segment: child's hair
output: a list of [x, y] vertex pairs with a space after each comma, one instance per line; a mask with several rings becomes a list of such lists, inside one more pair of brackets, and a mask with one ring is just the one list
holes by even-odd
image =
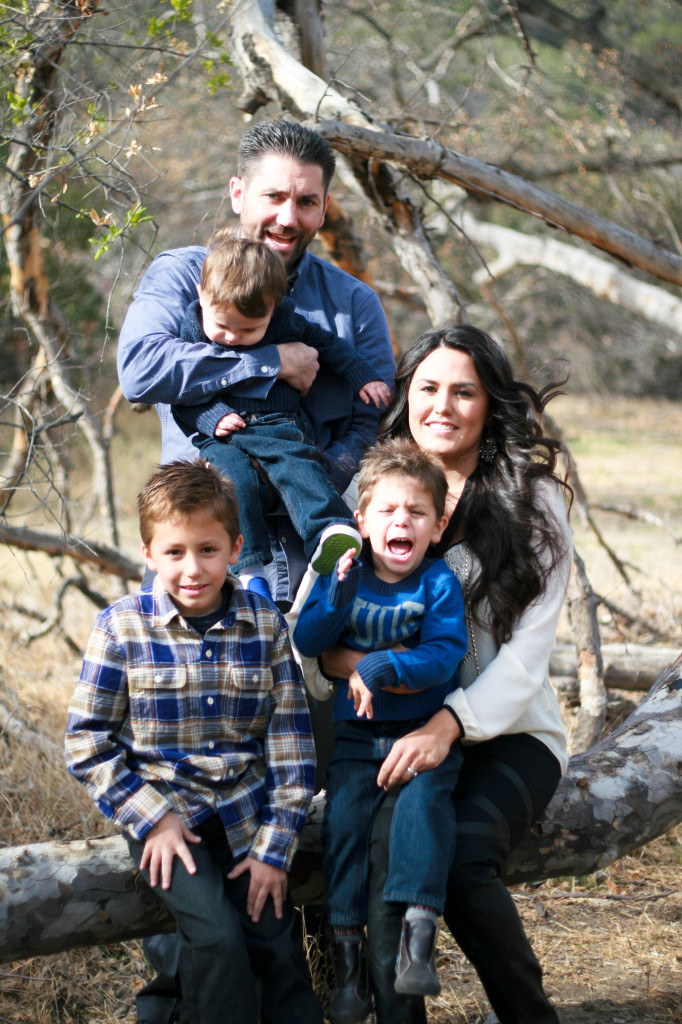
[[380, 442], [367, 451], [361, 462], [358, 483], [359, 494], [358, 505], [359, 512], [364, 512], [371, 499], [375, 488], [383, 478], [391, 476], [401, 476], [413, 479], [430, 495], [438, 518], [444, 514], [445, 504], [448, 486], [442, 461], [435, 455], [422, 450], [411, 440], [398, 438]]
[[221, 307], [234, 305], [242, 316], [253, 319], [265, 317], [279, 305], [287, 290], [287, 275], [283, 258], [262, 242], [237, 237], [228, 229], [222, 229], [214, 234], [209, 241], [207, 254], [202, 267], [200, 283], [203, 295], [212, 306]]
[[205, 512], [224, 526], [233, 543], [239, 536], [239, 510], [235, 487], [231, 480], [221, 474], [214, 466], [199, 459], [192, 462], [178, 460], [160, 467], [148, 480], [138, 495], [139, 528], [143, 543], [149, 548], [156, 524], [188, 519], [195, 512]]

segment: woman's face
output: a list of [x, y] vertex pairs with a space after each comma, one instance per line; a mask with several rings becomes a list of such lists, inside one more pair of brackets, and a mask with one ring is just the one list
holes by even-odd
[[408, 423], [413, 438], [421, 449], [439, 454], [448, 469], [455, 469], [463, 475], [470, 476], [478, 462], [480, 443], [489, 407], [489, 399], [469, 355], [461, 350], [441, 347], [429, 354], [417, 367], [408, 390]]

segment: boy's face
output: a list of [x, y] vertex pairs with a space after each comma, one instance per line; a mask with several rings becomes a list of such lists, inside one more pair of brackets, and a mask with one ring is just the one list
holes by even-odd
[[142, 544], [143, 555], [149, 568], [157, 573], [165, 589], [183, 616], [196, 617], [218, 610], [222, 602], [222, 588], [230, 565], [236, 564], [242, 545], [241, 534], [234, 542], [222, 523], [206, 512], [198, 511], [186, 518], [156, 523], [149, 546]]
[[209, 340], [228, 347], [241, 345], [248, 346], [253, 345], [263, 339], [272, 316], [273, 308], [266, 316], [259, 318], [249, 318], [240, 313], [234, 305], [222, 306], [217, 306], [209, 302], [199, 285], [198, 288], [200, 305], [202, 310], [203, 330]]
[[394, 475], [386, 478], [376, 485], [363, 512], [356, 510], [355, 517], [362, 537], [369, 540], [372, 550], [374, 569], [377, 576], [385, 582], [394, 583], [404, 579], [420, 565], [430, 544], [439, 540], [447, 524], [447, 516], [438, 517], [430, 494], [413, 478]]

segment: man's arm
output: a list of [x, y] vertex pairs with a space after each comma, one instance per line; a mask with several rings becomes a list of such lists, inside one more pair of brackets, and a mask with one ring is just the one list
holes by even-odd
[[117, 355], [119, 380], [124, 394], [130, 402], [197, 404], [228, 388], [239, 386], [241, 394], [256, 398], [266, 396], [281, 369], [277, 346], [268, 346], [251, 353], [234, 354], [231, 349], [180, 340], [180, 327], [186, 308], [197, 299], [196, 287], [206, 250], [197, 247], [163, 253], [155, 259], [145, 274], [127, 314], [120, 334]]

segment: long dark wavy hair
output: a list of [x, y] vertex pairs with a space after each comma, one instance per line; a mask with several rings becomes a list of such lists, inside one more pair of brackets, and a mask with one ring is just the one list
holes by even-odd
[[427, 332], [404, 355], [397, 369], [395, 396], [381, 423], [381, 437], [411, 437], [408, 419], [408, 393], [415, 372], [426, 357], [439, 348], [457, 349], [469, 355], [488, 397], [489, 407], [482, 441], [492, 442], [497, 450], [490, 461], [480, 458], [461, 496], [456, 513], [459, 523], [458, 531], [480, 563], [481, 571], [471, 583], [468, 595], [475, 616], [482, 600], [487, 599], [492, 613], [492, 629], [498, 645], [510, 639], [513, 625], [530, 603], [543, 593], [546, 579], [564, 553], [564, 542], [558, 523], [544, 503], [536, 502], [535, 483], [547, 479], [560, 485], [572, 496], [571, 488], [556, 473], [559, 454], [564, 450], [561, 442], [544, 434], [538, 418], [549, 401], [560, 393], [567, 377], [538, 390], [514, 378], [511, 363], [497, 342], [480, 329], [465, 324]]

